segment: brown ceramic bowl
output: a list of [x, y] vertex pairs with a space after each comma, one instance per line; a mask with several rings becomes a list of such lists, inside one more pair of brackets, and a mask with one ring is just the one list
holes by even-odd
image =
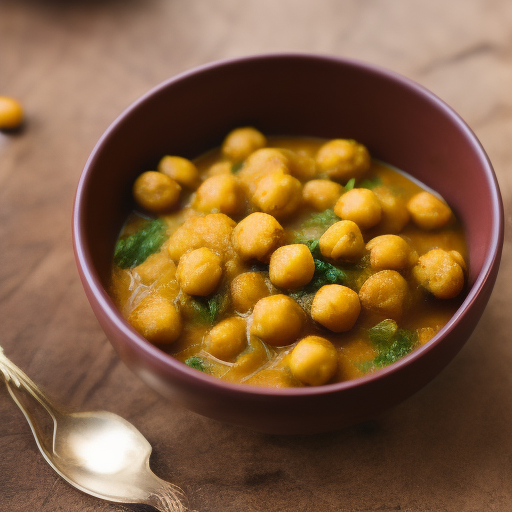
[[[79, 182], [74, 209], [73, 231], [76, 260], [85, 291], [99, 322], [122, 360], [143, 380], [176, 403], [207, 417], [269, 433], [311, 433], [338, 429], [373, 416], [409, 397], [436, 376], [448, 364], [472, 333], [488, 301], [498, 270], [503, 240], [503, 211], [498, 185], [490, 163], [477, 138], [457, 114], [437, 97], [408, 79], [372, 65], [334, 57], [292, 54], [248, 57], [206, 65], [166, 81], [135, 102], [109, 128], [93, 150]], [[469, 248], [469, 293], [456, 314], [431, 341], [396, 363], [372, 375], [342, 383], [296, 389], [274, 389], [230, 384], [192, 369], [147, 342], [123, 319], [106, 292], [116, 238], [132, 205], [131, 186], [139, 172], [153, 168], [163, 154], [176, 154], [192, 158], [220, 144], [229, 129], [250, 124], [270, 135], [312, 136], [327, 138], [355, 138], [367, 146], [374, 157], [395, 165], [441, 193], [463, 221]]]

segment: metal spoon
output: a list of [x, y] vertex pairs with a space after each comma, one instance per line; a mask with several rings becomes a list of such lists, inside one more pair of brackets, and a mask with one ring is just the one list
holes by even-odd
[[119, 416], [108, 412], [63, 413], [49, 400], [32, 380], [6, 357], [0, 346], [0, 372], [3, 376], [10, 394], [27, 419], [41, 453], [53, 469], [70, 484], [88, 494], [114, 502], [148, 504], [162, 512], [184, 512], [188, 510], [184, 503], [184, 496], [180, 488], [157, 477], [149, 467], [149, 459], [152, 449], [151, 445], [135, 427]]

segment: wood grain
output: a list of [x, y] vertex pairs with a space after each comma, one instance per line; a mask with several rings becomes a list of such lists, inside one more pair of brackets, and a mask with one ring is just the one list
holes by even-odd
[[[78, 410], [105, 409], [119, 414], [135, 424], [155, 447], [151, 463], [158, 475], [182, 486], [199, 512], [272, 511], [277, 512], [406, 510], [411, 511], [508, 511], [512, 509], [512, 399], [511, 289], [512, 263], [510, 236], [512, 193], [512, 95], [512, 3], [507, 0], [409, 0], [245, 0], [136, 0], [114, 1], [1, 0], [0, 5], [0, 94], [18, 97], [27, 111], [26, 129], [16, 134], [0, 134], [0, 342], [8, 356], [58, 400]], [[272, 437], [223, 425], [170, 405], [135, 378], [118, 359], [93, 316], [81, 288], [73, 260], [70, 230], [72, 201], [79, 174], [97, 139], [118, 114], [143, 92], [172, 75], [208, 61], [245, 54], [287, 50], [325, 53], [361, 59], [389, 67], [425, 85], [455, 108], [474, 129], [493, 161], [506, 205], [507, 235], [499, 280], [487, 310], [471, 340], [440, 377], [409, 400], [371, 422], [328, 435], [305, 437]], [[0, 511], [109, 511], [135, 509], [104, 502], [80, 493], [57, 477], [39, 454], [27, 425], [4, 388], [0, 385]]]

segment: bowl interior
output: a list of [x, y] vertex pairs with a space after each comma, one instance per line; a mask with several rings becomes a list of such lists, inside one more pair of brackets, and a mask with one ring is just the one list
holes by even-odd
[[268, 135], [312, 136], [328, 138], [353, 138], [365, 144], [372, 155], [407, 172], [441, 193], [461, 218], [466, 231], [470, 255], [469, 280], [473, 284], [482, 269], [494, 235], [492, 227], [496, 222], [496, 194], [492, 173], [485, 154], [468, 128], [453, 111], [427, 91], [398, 75], [358, 63], [311, 56], [288, 55], [255, 58], [210, 65], [170, 80], [152, 91], [129, 108], [112, 126], [100, 141], [87, 166], [80, 205], [80, 220], [84, 236], [83, 241], [91, 256], [96, 271], [104, 285], [108, 282], [114, 243], [124, 220], [132, 205], [130, 190], [136, 175], [145, 170], [154, 169], [162, 155], [175, 154], [192, 158], [220, 144], [225, 134], [235, 126], [253, 125]]

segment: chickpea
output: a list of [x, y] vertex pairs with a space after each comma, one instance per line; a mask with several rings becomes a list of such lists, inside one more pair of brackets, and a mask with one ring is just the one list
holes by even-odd
[[345, 286], [333, 284], [321, 287], [315, 295], [311, 309], [311, 315], [314, 320], [333, 332], [342, 332], [349, 331], [354, 325], [359, 315], [361, 307], [358, 295], [356, 292]]
[[178, 204], [181, 188], [177, 182], [162, 173], [153, 171], [148, 171], [141, 174], [134, 183], [133, 190], [133, 194], [136, 202], [142, 207], [150, 211], [157, 213], [164, 213]]
[[421, 285], [439, 299], [449, 299], [455, 297], [462, 291], [464, 284], [464, 272], [460, 262], [464, 263], [462, 256], [456, 251], [447, 251], [440, 249], [433, 249], [420, 257], [417, 264], [413, 269], [413, 275]]
[[242, 220], [234, 229], [232, 237], [233, 246], [243, 260], [257, 259], [265, 263], [269, 263], [271, 255], [282, 243], [285, 234], [284, 230], [277, 220], [272, 216], [265, 213], [255, 212]]
[[360, 301], [362, 306], [369, 310], [382, 315], [387, 318], [398, 319], [402, 315], [405, 303], [408, 293], [408, 286], [406, 280], [397, 272], [393, 270], [383, 270], [373, 275], [366, 280], [359, 292]]
[[163, 252], [159, 252], [151, 255], [142, 263], [137, 266], [133, 269], [138, 275], [142, 284], [148, 286], [154, 283], [162, 276], [166, 274], [174, 277], [174, 274], [176, 267], [173, 261], [169, 258], [167, 254]]
[[309, 336], [300, 340], [291, 353], [289, 361], [289, 366], [292, 373], [298, 380], [305, 384], [316, 386], [325, 384], [334, 377], [336, 372], [338, 363], [337, 358], [337, 352], [333, 344], [326, 339], [318, 336]]
[[20, 103], [14, 99], [9, 97], [0, 96], [0, 130], [5, 129], [13, 129], [17, 128], [22, 124], [23, 120], [23, 110]]
[[315, 265], [313, 257], [307, 246], [303, 244], [292, 244], [283, 246], [275, 250], [270, 259], [269, 270], [269, 276], [272, 283], [277, 287], [292, 290], [302, 287], [312, 280], [315, 269]]
[[231, 361], [247, 346], [246, 325], [246, 319], [235, 316], [224, 320], [220, 322], [212, 328], [203, 341], [203, 346], [204, 350], [220, 360], [227, 361]]
[[272, 215], [278, 218], [284, 218], [295, 212], [300, 205], [302, 198], [302, 187], [300, 181], [288, 174], [281, 172], [274, 172], [260, 179], [252, 198], [253, 203], [264, 212]]
[[217, 287], [222, 276], [222, 261], [220, 257], [209, 249], [204, 247], [184, 254], [180, 259], [176, 272], [176, 276], [182, 290], [189, 295], [193, 295], [206, 296], [211, 294]]
[[467, 272], [467, 267], [463, 257], [462, 256], [459, 252], [455, 250], [448, 251], [452, 257], [461, 267], [464, 272]]
[[[372, 268], [376, 270], [402, 270], [408, 268], [412, 260], [414, 264], [414, 253], [407, 241], [396, 235], [381, 235], [370, 240], [366, 245], [366, 249], [370, 251], [370, 263]], [[417, 258], [417, 253], [415, 257]]]
[[239, 313], [246, 313], [253, 309], [254, 305], [261, 299], [270, 295], [270, 293], [265, 279], [261, 273], [255, 272], [246, 272], [239, 275], [233, 279], [230, 286], [232, 303], [235, 311]]
[[253, 127], [245, 127], [243, 128], [238, 128], [230, 132], [226, 137], [222, 145], [222, 151], [225, 156], [236, 162], [241, 161], [248, 157], [250, 154], [266, 145], [266, 139], [264, 135]]
[[320, 237], [319, 242], [320, 252], [324, 257], [336, 260], [349, 261], [356, 261], [362, 257], [365, 250], [365, 246], [361, 232], [358, 226], [353, 222], [348, 220], [344, 220], [335, 223]]
[[253, 312], [253, 319], [250, 331], [251, 335], [255, 336], [267, 343], [274, 346], [284, 346], [293, 343], [298, 337], [305, 319], [303, 310], [293, 299], [285, 295], [279, 294], [263, 298], [256, 303]]
[[290, 163], [289, 159], [281, 150], [273, 148], [264, 148], [256, 151], [247, 158], [242, 168], [238, 174], [241, 183], [250, 198], [252, 197], [261, 179], [275, 172], [280, 172], [284, 174], [290, 174]]
[[157, 167], [157, 170], [173, 179], [183, 187], [195, 190], [201, 182], [198, 169], [196, 167], [190, 160], [177, 156], [164, 156], [160, 161]]
[[353, 140], [339, 139], [335, 139], [324, 144], [319, 150], [316, 157], [317, 164], [321, 170], [328, 174], [329, 177], [338, 181], [347, 181], [352, 178], [358, 179], [365, 175], [369, 169], [371, 164], [371, 157], [366, 147]]
[[154, 294], [144, 298], [128, 317], [128, 321], [134, 328], [137, 331], [149, 341], [156, 344], [167, 344], [171, 343], [177, 339], [181, 333], [182, 327], [181, 317], [179, 312], [172, 302], [158, 295]]
[[341, 196], [334, 207], [335, 214], [345, 220], [350, 220], [354, 222], [359, 226], [361, 230], [366, 230], [378, 224], [381, 219], [382, 211], [381, 205], [375, 194], [371, 190], [365, 189], [352, 189]]
[[317, 174], [317, 168], [316, 161], [311, 157], [302, 153], [296, 153], [290, 150], [284, 149], [279, 149], [288, 159], [288, 165], [290, 173], [299, 180], [304, 181], [312, 180]]
[[194, 206], [199, 211], [210, 213], [215, 210], [225, 214], [230, 215], [240, 212], [243, 207], [243, 199], [242, 192], [236, 178], [231, 175], [218, 175], [206, 179], [200, 186], [197, 191]]
[[210, 177], [221, 175], [232, 175], [232, 163], [228, 161], [223, 161], [214, 164], [209, 168], [207, 172], [207, 176]]
[[226, 261], [234, 256], [235, 254], [231, 244], [231, 238], [233, 230], [236, 224], [233, 220], [224, 214], [218, 213], [201, 216], [195, 216], [190, 218], [171, 235], [168, 245], [168, 251], [169, 255], [174, 262], [178, 262], [182, 255], [191, 250], [202, 247], [206, 247], [218, 254]]
[[401, 197], [394, 194], [387, 187], [381, 186], [373, 189], [374, 194], [376, 195], [381, 205], [382, 211], [382, 217], [378, 227], [385, 233], [399, 233], [407, 224], [409, 222], [410, 216], [405, 200]]
[[413, 222], [422, 229], [429, 230], [439, 229], [446, 225], [450, 220], [452, 216], [451, 210], [447, 204], [434, 195], [426, 191], [422, 191], [411, 198], [407, 204], [407, 208], [411, 215]]
[[303, 188], [303, 199], [306, 204], [318, 211], [323, 211], [327, 209], [333, 208], [336, 203], [343, 192], [343, 188], [339, 183], [324, 179], [308, 181]]

